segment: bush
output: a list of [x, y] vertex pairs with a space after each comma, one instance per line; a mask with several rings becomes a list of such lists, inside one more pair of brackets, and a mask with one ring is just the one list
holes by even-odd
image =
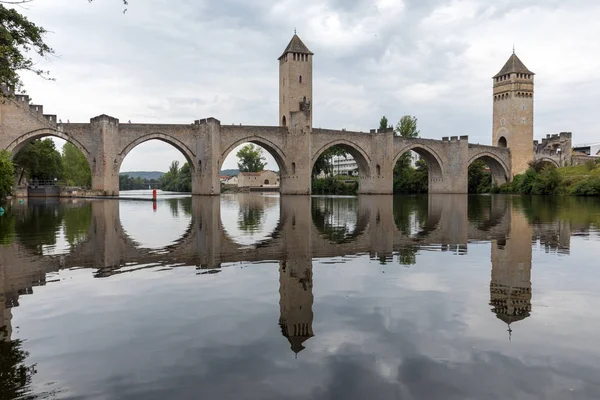
[[533, 183], [531, 193], [545, 195], [558, 194], [561, 187], [562, 178], [555, 166], [546, 166], [536, 177]]
[[600, 177], [595, 177], [579, 182], [575, 187], [573, 191], [573, 195], [584, 196], [600, 196]]
[[357, 194], [358, 190], [358, 182], [347, 184], [332, 177], [329, 177], [321, 179], [312, 179], [312, 193], [315, 194], [338, 195], [352, 195]]
[[594, 169], [595, 169], [596, 165], [596, 164], [595, 160], [589, 160], [585, 162], [585, 166], [589, 172]]

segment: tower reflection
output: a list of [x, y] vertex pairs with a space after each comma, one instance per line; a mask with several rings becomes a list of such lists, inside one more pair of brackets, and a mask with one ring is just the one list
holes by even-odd
[[297, 354], [305, 349], [304, 342], [314, 336], [312, 327], [313, 317], [312, 304], [313, 306], [313, 295], [312, 291], [313, 285], [312, 262], [310, 259], [299, 262], [295, 260], [282, 261], [279, 268], [280, 278], [280, 315], [279, 324], [281, 328], [282, 335], [287, 338], [291, 346], [291, 350]]
[[491, 253], [492, 270], [490, 288], [490, 304], [497, 317], [508, 325], [509, 338], [512, 331], [511, 324], [522, 320], [530, 316], [532, 294], [531, 285], [532, 247], [531, 241], [532, 235], [532, 227], [524, 215], [520, 212], [511, 207], [510, 214], [510, 231], [505, 240], [492, 240]]

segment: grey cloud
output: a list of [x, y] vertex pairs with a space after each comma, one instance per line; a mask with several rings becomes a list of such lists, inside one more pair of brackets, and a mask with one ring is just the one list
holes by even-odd
[[[141, 5], [133, 2], [124, 16], [118, 4], [97, 1], [91, 4], [58, 0], [51, 5], [40, 2], [32, 3], [26, 13], [53, 33], [48, 38], [61, 56], [42, 63], [56, 76], [58, 82], [44, 82], [26, 75], [27, 91], [50, 112], [72, 121], [84, 121], [103, 112], [125, 120], [173, 123], [185, 123], [212, 115], [226, 124], [277, 124], [277, 58], [291, 37], [294, 26], [310, 49], [314, 51], [314, 126], [366, 130], [376, 127], [383, 113], [394, 123], [407, 112], [418, 116], [422, 136], [436, 138], [453, 134], [468, 134], [473, 142], [489, 143], [491, 136], [491, 78], [505, 62], [515, 41], [519, 55], [530, 68], [537, 72], [535, 137], [560, 131], [573, 131], [575, 142], [594, 141], [600, 126], [595, 117], [596, 90], [600, 81], [590, 69], [569, 79], [577, 81], [577, 94], [570, 82], [549, 77], [560, 76], [560, 66], [570, 60], [555, 57], [556, 47], [556, 38], [581, 47], [578, 64], [584, 66], [599, 64], [600, 46], [589, 38], [600, 34], [591, 21], [600, 14], [600, 9], [594, 0], [561, 1], [521, 0], [457, 2], [437, 0], [405, 0], [394, 15], [377, 9], [377, 3], [361, 0], [250, 2], [240, 0], [210, 1], [182, 1], [152, 0]], [[426, 23], [447, 12], [451, 22]], [[129, 165], [147, 168], [138, 155]], [[455, 8], [469, 6], [472, 14]], [[577, 29], [587, 23], [589, 30]], [[490, 43], [482, 48], [480, 40]]]

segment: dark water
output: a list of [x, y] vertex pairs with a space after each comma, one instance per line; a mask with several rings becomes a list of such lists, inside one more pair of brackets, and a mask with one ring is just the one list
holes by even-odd
[[11, 204], [0, 218], [0, 282], [3, 331], [0, 337], [0, 399], [34, 398], [75, 399], [600, 399], [600, 292], [600, 199], [460, 196], [338, 198], [239, 194], [212, 198], [168, 198], [153, 204], [145, 201], [33, 201]]

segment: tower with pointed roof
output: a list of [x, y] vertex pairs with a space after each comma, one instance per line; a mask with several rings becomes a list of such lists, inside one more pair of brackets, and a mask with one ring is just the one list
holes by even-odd
[[312, 127], [312, 58], [313, 54], [295, 33], [291, 40], [279, 59], [279, 122], [280, 126], [289, 126], [292, 120], [292, 113], [296, 113], [301, 112], [307, 119], [308, 124]]
[[494, 146], [509, 147], [511, 154], [513, 176], [527, 170], [529, 162], [533, 160], [533, 117], [534, 73], [529, 70], [517, 56], [513, 49], [513, 53], [500, 71], [493, 78], [493, 130], [492, 137]]

